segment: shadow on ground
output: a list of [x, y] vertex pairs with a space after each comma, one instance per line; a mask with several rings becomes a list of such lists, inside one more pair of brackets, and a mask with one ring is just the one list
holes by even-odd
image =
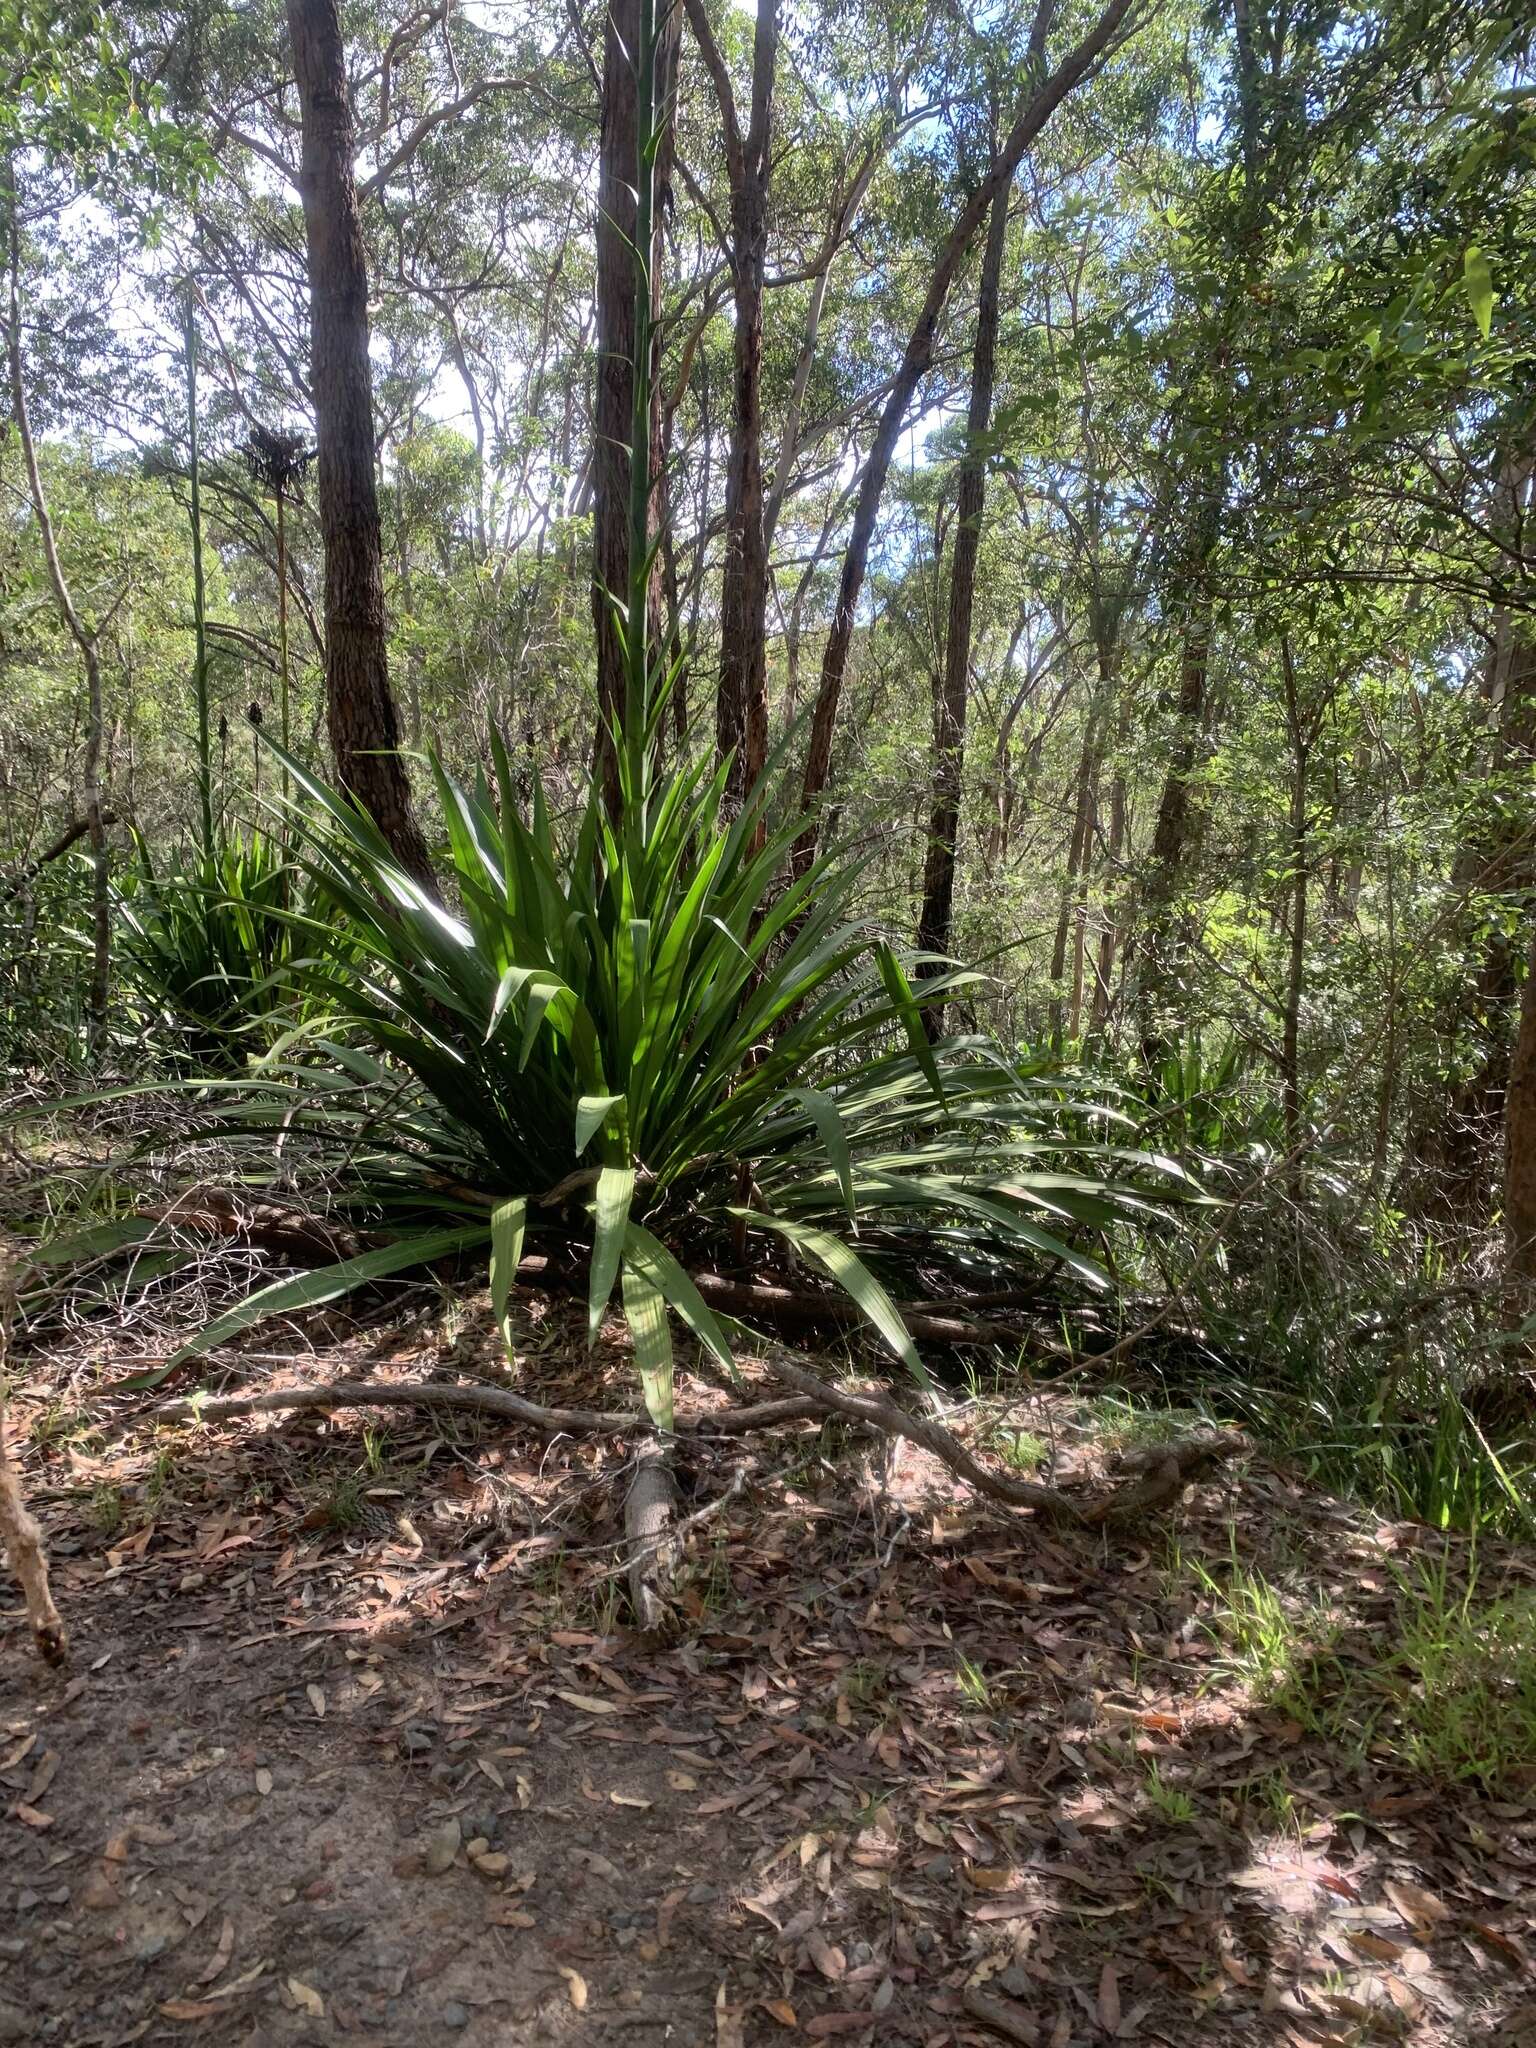
[[[1202, 1620], [1195, 1566], [1247, 1555], [1309, 1577], [1369, 1626], [1392, 1547], [1414, 1539], [1255, 1466], [1236, 1471], [1131, 1542], [1112, 1547], [979, 1512], [921, 1455], [805, 1428], [719, 1453], [692, 1475], [704, 1502], [744, 1463], [743, 1493], [692, 1537], [680, 1584], [685, 1634], [660, 1650], [629, 1637], [615, 1564], [617, 1451], [458, 1424], [270, 1419], [97, 1440], [60, 1432], [47, 1388], [33, 1387], [31, 1478], [77, 1648], [73, 1676], [38, 1672], [13, 1614], [0, 1665], [0, 1776], [8, 1790], [0, 2042], [431, 2043], [878, 2041], [882, 2043], [1209, 2044], [1536, 2042], [1527, 1941], [1536, 1824], [1526, 1808], [1431, 1788], [1319, 1744], [1246, 1692]], [[553, 1344], [530, 1366], [539, 1398], [591, 1397], [622, 1357], [565, 1367]], [[1057, 1420], [1043, 1399], [1029, 1426], [1054, 1443]], [[315, 1378], [356, 1369], [320, 1355], [303, 1366]]]

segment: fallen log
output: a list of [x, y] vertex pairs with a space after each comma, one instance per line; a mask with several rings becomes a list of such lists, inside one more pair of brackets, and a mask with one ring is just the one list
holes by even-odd
[[[303, 1265], [336, 1263], [389, 1241], [378, 1232], [363, 1232], [306, 1211], [263, 1200], [242, 1199], [221, 1188], [194, 1188], [171, 1203], [138, 1212], [147, 1220], [228, 1243], [246, 1244]], [[839, 1330], [868, 1327], [855, 1303], [823, 1291], [794, 1289], [776, 1282], [735, 1280], [707, 1271], [690, 1275], [706, 1300], [732, 1318], [761, 1321], [792, 1336], [831, 1328]], [[969, 1306], [916, 1301], [897, 1304], [914, 1342], [941, 1347], [1016, 1345], [1024, 1341], [1016, 1328], [969, 1313]], [[552, 1286], [585, 1286], [585, 1274], [578, 1261], [532, 1252], [518, 1265], [519, 1284], [542, 1280]]]
[[893, 1436], [904, 1436], [930, 1452], [978, 1493], [1003, 1505], [1028, 1508], [1056, 1520], [1085, 1527], [1121, 1525], [1177, 1497], [1188, 1480], [1243, 1448], [1243, 1440], [1232, 1432], [1208, 1431], [1122, 1461], [1137, 1474], [1134, 1483], [1085, 1502], [1059, 1488], [998, 1472], [983, 1465], [952, 1432], [933, 1419], [903, 1410], [890, 1396], [879, 1392], [859, 1392], [832, 1386], [777, 1355], [764, 1360], [770, 1371], [826, 1410]]
[[[744, 1282], [705, 1272], [690, 1276], [707, 1302], [739, 1320], [755, 1317], [783, 1328], [802, 1331], [823, 1328], [867, 1328], [867, 1319], [854, 1302], [817, 1291], [792, 1289], [780, 1284], [760, 1281]], [[962, 1303], [954, 1313], [937, 1303], [904, 1302], [897, 1305], [913, 1341], [947, 1346], [1016, 1344], [1020, 1334], [1007, 1325], [970, 1316]]]
[[679, 1495], [671, 1468], [669, 1445], [655, 1438], [641, 1447], [625, 1500], [625, 1525], [628, 1561], [627, 1574], [632, 1608], [640, 1630], [655, 1638], [677, 1634], [678, 1614], [670, 1596], [672, 1568], [676, 1557], [676, 1540], [670, 1534]]
[[[618, 1436], [652, 1432], [654, 1425], [644, 1411], [610, 1411], [542, 1406], [500, 1385], [443, 1381], [376, 1382], [344, 1381], [225, 1396], [192, 1396], [154, 1404], [123, 1418], [125, 1422], [217, 1421], [240, 1415], [297, 1411], [327, 1412], [339, 1408], [406, 1406], [435, 1407], [495, 1415], [551, 1434]], [[674, 1429], [679, 1436], [733, 1436], [813, 1418], [826, 1411], [815, 1400], [801, 1397], [768, 1401], [748, 1407], [677, 1417]]]
[[[736, 1436], [818, 1416], [837, 1415], [890, 1437], [905, 1437], [923, 1447], [983, 1497], [1006, 1507], [1027, 1509], [1060, 1523], [1086, 1528], [1126, 1526], [1176, 1498], [1188, 1482], [1246, 1447], [1236, 1433], [1212, 1430], [1128, 1456], [1120, 1462], [1130, 1482], [1087, 1500], [1056, 1487], [986, 1467], [943, 1423], [904, 1409], [885, 1393], [834, 1386], [775, 1354], [764, 1361], [771, 1372], [795, 1390], [795, 1397], [676, 1419], [677, 1436]], [[496, 1415], [552, 1435], [654, 1436], [653, 1425], [644, 1413], [544, 1407], [500, 1385], [427, 1381], [380, 1383], [352, 1381], [270, 1390], [266, 1393], [178, 1399], [138, 1411], [132, 1421], [212, 1421], [245, 1414], [376, 1406], [443, 1407]], [[643, 1493], [635, 1512], [649, 1515], [655, 1503]]]

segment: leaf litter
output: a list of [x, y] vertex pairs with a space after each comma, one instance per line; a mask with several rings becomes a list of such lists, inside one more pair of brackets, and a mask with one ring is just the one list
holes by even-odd
[[[56, 1456], [30, 1474], [81, 1653], [75, 1679], [38, 1677], [13, 1614], [0, 1691], [0, 1771], [8, 1828], [0, 2040], [421, 2043], [877, 2041], [915, 2048], [1148, 2041], [1198, 2048], [1398, 2041], [1425, 2047], [1535, 2040], [1536, 1809], [1519, 1786], [1497, 1799], [1424, 1785], [1369, 1749], [1342, 1756], [1244, 1686], [1179, 1561], [1285, 1558], [1362, 1632], [1380, 1626], [1393, 1597], [1382, 1555], [1422, 1542], [1259, 1466], [1194, 1493], [1173, 1523], [1118, 1551], [981, 1510], [908, 1443], [883, 1468], [805, 1428], [696, 1456], [686, 1480], [707, 1501], [744, 1467], [742, 1492], [692, 1541], [680, 1587], [687, 1628], [659, 1650], [628, 1635], [610, 1564], [619, 1532], [611, 1448], [392, 1420], [388, 1515], [373, 1527], [315, 1518], [315, 1491], [354, 1479], [363, 1455], [358, 1417], [235, 1422], [178, 1435], [172, 1484], [148, 1484], [164, 1443], [130, 1432], [74, 1488]], [[629, 1365], [615, 1346], [569, 1342], [554, 1304], [527, 1365], [541, 1399], [600, 1403]], [[1038, 1395], [1041, 1438], [1092, 1456], [1069, 1404]], [[128, 1512], [109, 1544], [92, 1533], [86, 1504], [104, 1484], [120, 1487]], [[305, 1363], [320, 1378], [358, 1369], [345, 1344]], [[366, 1369], [420, 1371], [406, 1343], [380, 1354]]]

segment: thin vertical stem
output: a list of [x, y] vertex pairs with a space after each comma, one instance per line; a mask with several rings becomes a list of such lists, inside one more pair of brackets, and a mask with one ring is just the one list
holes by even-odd
[[655, 115], [656, 0], [640, 0], [636, 66], [636, 215], [633, 256], [635, 270], [629, 499], [629, 548], [626, 635], [626, 697], [623, 744], [628, 774], [627, 801], [637, 807], [636, 825], [643, 821], [649, 766], [650, 657], [648, 611], [650, 557], [652, 330], [651, 256], [654, 227], [654, 165], [659, 136]]
[[200, 464], [197, 406], [197, 335], [194, 290], [188, 283], [184, 315], [184, 350], [186, 375], [190, 481], [190, 513], [192, 544], [195, 664], [194, 681], [198, 728], [198, 782], [203, 849], [211, 853], [214, 842], [210, 716], [206, 638], [206, 601], [201, 527]]
[[285, 489], [280, 480], [276, 490], [276, 524], [278, 603], [280, 716], [281, 738], [285, 758], [281, 776], [282, 814], [282, 833], [286, 841], [288, 818], [289, 778], [285, 760], [291, 748], [290, 713], [290, 678], [288, 630]]

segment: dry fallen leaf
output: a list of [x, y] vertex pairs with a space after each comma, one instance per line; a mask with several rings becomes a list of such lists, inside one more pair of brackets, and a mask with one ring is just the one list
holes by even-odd
[[1349, 1943], [1361, 1953], [1374, 1960], [1389, 1963], [1396, 1962], [1405, 1952], [1401, 1945], [1367, 1929], [1349, 1930], [1346, 1937]]
[[798, 2018], [794, 2007], [787, 2000], [781, 1999], [763, 2001], [763, 2009], [781, 2025], [792, 2029], [798, 2027]]
[[273, 1788], [273, 1777], [271, 1771], [263, 1766], [255, 1771], [255, 1786], [258, 1793], [264, 1797], [270, 1794]]
[[323, 1719], [326, 1712], [326, 1697], [321, 1687], [315, 1683], [309, 1683], [306, 1687], [307, 1697], [317, 1718]]
[[222, 2009], [215, 2003], [174, 1998], [158, 2003], [157, 2010], [163, 2016], [177, 2021], [195, 2022], [216, 2016]]
[[677, 1792], [689, 1792], [697, 1789], [697, 1780], [684, 1772], [673, 1770], [666, 1773], [666, 1781], [670, 1789]]
[[24, 1796], [26, 1804], [35, 1808], [52, 1783], [59, 1767], [60, 1758], [56, 1751], [49, 1749], [41, 1757], [34, 1769]]
[[201, 1972], [195, 1977], [194, 1982], [200, 1985], [211, 1985], [223, 1972], [229, 1961], [233, 1950], [235, 1929], [232, 1920], [227, 1914], [223, 1920], [214, 1954]]
[[101, 1911], [115, 1910], [122, 1902], [122, 1897], [110, 1867], [103, 1865], [93, 1870], [84, 1881], [76, 1898], [76, 1904], [84, 1910]]
[[611, 1702], [585, 1695], [559, 1690], [554, 1696], [582, 1712], [593, 1715], [610, 1715], [620, 1713], [623, 1708]]
[[315, 1989], [296, 1977], [291, 1976], [286, 1979], [286, 1989], [299, 2007], [311, 2017], [324, 2018], [325, 2010], [323, 1998]]
[[1112, 1961], [1105, 1961], [1101, 1972], [1097, 2001], [1097, 2012], [1100, 2025], [1108, 2033], [1112, 2035], [1118, 2031], [1121, 2019], [1121, 2004], [1116, 1970]]
[[520, 1929], [532, 1928], [537, 1924], [534, 1916], [508, 1903], [498, 1902], [492, 1908], [488, 1916], [489, 1924]]
[[805, 1937], [807, 1950], [818, 1971], [831, 1982], [839, 1981], [846, 1975], [847, 1965], [846, 1956], [840, 1948], [828, 1943], [815, 1927], [809, 1929]]
[[560, 1975], [566, 1980], [570, 2002], [573, 2008], [578, 2011], [585, 2011], [588, 2001], [588, 1986], [581, 1974], [572, 1967], [562, 1964], [557, 1965]]
[[36, 1809], [23, 1801], [17, 1803], [13, 1810], [14, 1815], [26, 1825], [36, 1830], [41, 1831], [51, 1828], [55, 1823], [55, 1817]]
[[1393, 1906], [1406, 1922], [1418, 1929], [1431, 1928], [1450, 1918], [1450, 1908], [1434, 1894], [1415, 1884], [1405, 1881], [1386, 1879], [1384, 1889]]
[[616, 1791], [610, 1791], [609, 1796], [610, 1802], [618, 1806], [642, 1810], [650, 1810], [652, 1803], [649, 1799]]

